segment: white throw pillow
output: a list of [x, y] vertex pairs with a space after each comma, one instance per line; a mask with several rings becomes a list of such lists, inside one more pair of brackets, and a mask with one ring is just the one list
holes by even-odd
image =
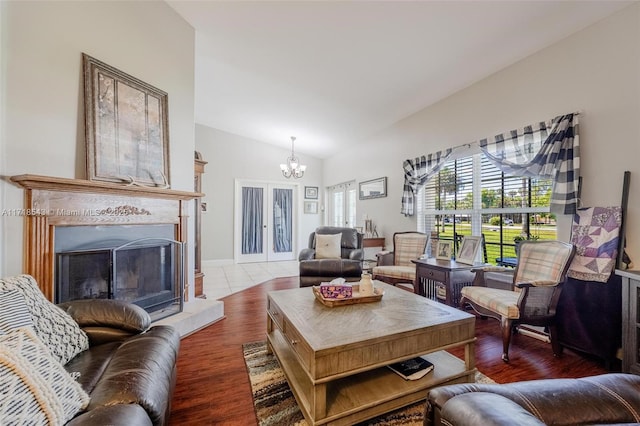
[[40, 290], [34, 278], [28, 275], [20, 275], [0, 280], [0, 290], [18, 289], [21, 293], [29, 310], [34, 330], [41, 341], [45, 343], [52, 355], [63, 365], [67, 363], [79, 353], [89, 348], [88, 337], [71, 316], [46, 299]]
[[0, 386], [2, 397], [0, 401], [0, 425], [61, 425], [69, 421], [81, 410], [87, 407], [90, 399], [88, 395], [51, 354], [46, 347], [37, 337], [33, 329], [27, 327], [14, 330], [0, 337]]
[[341, 259], [341, 239], [342, 235], [341, 233], [335, 234], [319, 234], [315, 233], [315, 249], [316, 253], [315, 258], [318, 259]]

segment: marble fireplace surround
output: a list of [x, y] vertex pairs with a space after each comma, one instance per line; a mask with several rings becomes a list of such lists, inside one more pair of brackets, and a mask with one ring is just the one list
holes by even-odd
[[[187, 244], [189, 201], [204, 194], [152, 187], [134, 186], [104, 182], [62, 178], [26, 174], [11, 177], [11, 181], [25, 189], [24, 215], [25, 221], [25, 238], [23, 258], [23, 271], [35, 278], [45, 296], [51, 301], [55, 301], [55, 253], [54, 244], [56, 228], [65, 226], [130, 225], [171, 224], [174, 228], [174, 239]], [[185, 267], [184, 274], [184, 302], [188, 300], [190, 281]]]

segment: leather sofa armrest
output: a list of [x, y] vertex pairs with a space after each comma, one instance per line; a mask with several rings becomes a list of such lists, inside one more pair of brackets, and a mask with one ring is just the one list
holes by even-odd
[[360, 261], [364, 260], [364, 250], [362, 249], [355, 249], [350, 252], [349, 257], [350, 260], [356, 260]]
[[[100, 378], [89, 395], [91, 399], [86, 411], [91, 412], [99, 408], [120, 405], [138, 405], [142, 407], [154, 425], [169, 425], [170, 404], [176, 381], [176, 364], [180, 346], [180, 335], [174, 327], [167, 325], [155, 325], [145, 333], [134, 336], [128, 339], [113, 353]], [[115, 423], [107, 422], [96, 422], [95, 425], [110, 425]], [[131, 421], [127, 425], [137, 425], [138, 423]]]
[[[614, 424], [636, 423], [640, 409], [640, 376], [621, 373], [608, 373], [600, 375], [575, 379], [558, 378], [554, 379], [543, 379], [510, 383], [501, 385], [472, 383], [447, 385], [429, 390], [425, 415], [425, 425], [455, 424], [463, 426], [477, 424], [457, 417], [464, 410], [484, 410], [481, 424], [527, 425], [532, 423], [516, 421], [514, 416], [503, 423], [485, 423], [484, 419], [492, 413], [499, 417], [510, 409], [515, 417], [517, 409], [511, 403], [518, 405], [523, 409], [536, 416], [542, 423], [533, 424]], [[493, 394], [512, 402], [508, 403], [497, 398], [487, 402], [487, 394]]]
[[138, 426], [153, 426], [153, 423], [144, 409], [140, 405], [134, 404], [119, 404], [117, 405], [99, 407], [79, 415], [66, 424], [68, 426], [89, 426], [102, 425], [125, 426], [135, 425]]
[[121, 300], [105, 299], [91, 299], [89, 300], [78, 300], [62, 303], [57, 305], [73, 318], [85, 332], [88, 336], [92, 345], [113, 341], [122, 340], [130, 336], [142, 333], [148, 330], [151, 324], [151, 319], [148, 313], [141, 307]]
[[309, 248], [305, 248], [301, 250], [301, 251], [298, 258], [299, 261], [310, 260], [314, 259], [315, 257], [315, 249]]
[[473, 426], [477, 425], [490, 426], [509, 426], [513, 425], [524, 426], [540, 426], [545, 424], [528, 411], [518, 404], [503, 396], [484, 392], [474, 392], [474, 393], [458, 395], [452, 398], [443, 406], [441, 414], [442, 418], [447, 420], [448, 424], [453, 424], [459, 426]]

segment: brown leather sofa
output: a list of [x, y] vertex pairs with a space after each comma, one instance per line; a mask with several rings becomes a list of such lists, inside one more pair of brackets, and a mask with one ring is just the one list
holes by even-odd
[[[303, 249], [298, 256], [299, 264], [300, 287], [307, 287], [330, 281], [335, 278], [345, 278], [346, 281], [354, 282], [360, 280], [362, 273], [362, 262], [364, 258], [363, 243], [363, 234], [359, 233], [353, 228], [334, 227], [324, 226], [316, 229], [316, 231], [310, 234], [308, 248]], [[316, 233], [321, 234], [342, 234], [341, 241], [341, 259], [315, 259], [315, 237]]]
[[168, 326], [151, 326], [151, 320], [146, 311], [135, 305], [116, 300], [96, 299], [72, 301], [57, 305], [69, 314], [76, 321], [89, 337], [90, 347], [79, 354], [65, 365], [67, 372], [80, 373], [78, 381], [91, 398], [87, 408], [66, 424], [73, 426], [88, 425], [138, 426], [149, 425], [167, 425], [169, 421], [170, 403], [176, 380], [176, 362], [181, 338], [175, 328]]
[[597, 376], [575, 379], [548, 379], [518, 382], [501, 385], [497, 384], [463, 384], [444, 386], [432, 389], [428, 394], [424, 425], [487, 426], [503, 425], [507, 426], [556, 425], [640, 424], [640, 376], [618, 373], [610, 373]]

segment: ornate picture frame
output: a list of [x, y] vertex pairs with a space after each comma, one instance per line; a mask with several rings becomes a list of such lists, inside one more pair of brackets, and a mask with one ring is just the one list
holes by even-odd
[[469, 236], [464, 236], [462, 241], [456, 258], [456, 262], [460, 263], [469, 264], [474, 264], [478, 254], [478, 251], [481, 245], [481, 237]]
[[102, 181], [133, 184], [144, 186], [169, 187], [169, 140], [168, 117], [168, 97], [167, 93], [98, 60], [83, 53], [84, 96], [87, 179]]

